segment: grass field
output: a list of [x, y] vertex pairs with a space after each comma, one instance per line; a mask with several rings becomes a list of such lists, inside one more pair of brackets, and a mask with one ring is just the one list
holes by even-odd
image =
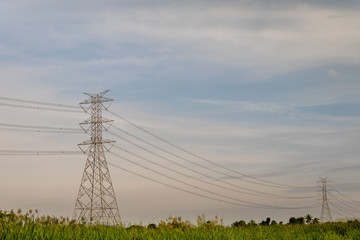
[[180, 218], [170, 218], [157, 224], [150, 224], [147, 226], [136, 225], [126, 226], [116, 226], [94, 225], [78, 224], [65, 218], [59, 218], [47, 216], [39, 216], [37, 212], [30, 211], [22, 214], [20, 210], [17, 213], [0, 211], [0, 239], [90, 239], [322, 239], [326, 240], [337, 239], [360, 239], [360, 221], [350, 221], [346, 223], [311, 223], [307, 224], [303, 223], [281, 224], [274, 223], [270, 224], [265, 222], [261, 224], [257, 224], [253, 222], [247, 223], [240, 221], [229, 226], [223, 226], [216, 218], [207, 222], [204, 217], [198, 216], [197, 225], [193, 225], [188, 221], [184, 221]]

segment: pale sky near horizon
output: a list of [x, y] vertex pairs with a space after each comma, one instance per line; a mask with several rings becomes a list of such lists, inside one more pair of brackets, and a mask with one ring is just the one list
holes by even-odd
[[[95, 93], [110, 89], [107, 96], [115, 100], [110, 109], [172, 142], [206, 158], [225, 166], [269, 181], [300, 186], [315, 186], [320, 177], [329, 177], [332, 186], [347, 196], [360, 202], [360, 157], [359, 143], [360, 137], [360, 2], [356, 1], [242, 1], [89, 1], [2, 0], [0, 4], [0, 97], [6, 97], [75, 105], [87, 97], [82, 92]], [[0, 156], [0, 209], [38, 209], [43, 214], [71, 216], [85, 163], [86, 156]], [[320, 207], [297, 210], [261, 209], [241, 207], [205, 199], [175, 190], [110, 167], [122, 221], [147, 223], [160, 221], [171, 215], [193, 220], [203, 212], [207, 217], [222, 216], [227, 224], [239, 219], [260, 221], [269, 218], [286, 221], [292, 216], [302, 216], [309, 213], [319, 218]], [[84, 134], [65, 134], [1, 130], [0, 149], [77, 150], [77, 144], [88, 137]], [[87, 118], [86, 114], [55, 112], [1, 106], [1, 123], [24, 124], [42, 126], [78, 128], [78, 123]], [[210, 190], [247, 201], [278, 206], [303, 206], [319, 203], [318, 199], [288, 200], [256, 197], [209, 187]], [[317, 195], [316, 189], [300, 191], [269, 188], [224, 178], [225, 180], [260, 191], [290, 196]], [[161, 181], [194, 191], [198, 191], [155, 175], [108, 154], [108, 161]], [[115, 120], [115, 125], [178, 154], [191, 157], [150, 137], [111, 115], [105, 115]], [[177, 167], [133, 147], [111, 135], [107, 135], [121, 146], [180, 171]], [[194, 180], [178, 177], [192, 184], [203, 186]], [[132, 158], [142, 164], [160, 170], [148, 163]], [[333, 212], [333, 218], [342, 217]], [[11, 103], [1, 99], [0, 103]], [[164, 173], [176, 176], [162, 169]]]

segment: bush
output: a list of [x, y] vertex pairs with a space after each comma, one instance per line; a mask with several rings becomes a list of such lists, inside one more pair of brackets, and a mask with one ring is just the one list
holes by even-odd
[[231, 227], [245, 227], [246, 226], [246, 222], [243, 220], [239, 220], [241, 221], [237, 221], [231, 224]]

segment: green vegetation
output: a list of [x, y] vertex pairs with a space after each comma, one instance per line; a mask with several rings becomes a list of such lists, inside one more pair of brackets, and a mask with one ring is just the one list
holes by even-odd
[[23, 214], [19, 209], [17, 213], [0, 211], [0, 239], [88, 239], [187, 239], [280, 239], [360, 239], [360, 221], [354, 221], [319, 224], [316, 218], [312, 219], [311, 215], [295, 218], [290, 218], [288, 224], [279, 223], [269, 218], [257, 224], [253, 220], [248, 223], [242, 220], [236, 221], [230, 226], [224, 226], [221, 219], [206, 220], [204, 216], [198, 216], [197, 225], [193, 225], [189, 221], [185, 221], [178, 217], [171, 217], [157, 224], [152, 223], [146, 226], [139, 225], [123, 226], [114, 226], [94, 225], [78, 224], [66, 218], [59, 218], [47, 216], [39, 216], [37, 211], [34, 212], [30, 211]]

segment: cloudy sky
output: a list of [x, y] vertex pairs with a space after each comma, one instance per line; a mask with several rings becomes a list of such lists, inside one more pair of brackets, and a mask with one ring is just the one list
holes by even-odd
[[[110, 88], [109, 96], [115, 100], [111, 110], [182, 147], [229, 168], [273, 182], [301, 186], [314, 186], [320, 177], [329, 177], [333, 187], [350, 197], [360, 201], [359, 186], [360, 153], [358, 145], [360, 138], [360, 3], [355, 1], [238, 1], [88, 1], [2, 0], [0, 4], [0, 96], [75, 105], [86, 97], [83, 92], [100, 92]], [[86, 156], [0, 156], [0, 209], [38, 209], [45, 214], [71, 216], [81, 178]], [[216, 215], [223, 216], [227, 223], [237, 220], [262, 220], [269, 216], [278, 220], [286, 220], [291, 216], [302, 216], [308, 213], [320, 217], [320, 207], [298, 210], [260, 209], [243, 207], [205, 199], [169, 188], [111, 167], [111, 173], [122, 219], [126, 222], [156, 222], [171, 215], [192, 219], [203, 213], [210, 218]], [[86, 139], [86, 135], [79, 134], [37, 133], [2, 129], [0, 142], [3, 149], [77, 150], [77, 144]], [[79, 113], [54, 112], [1, 106], [1, 123], [67, 127], [75, 128], [87, 115]], [[276, 206], [302, 206], [320, 203], [317, 199], [289, 201], [224, 192], [230, 196], [247, 201]], [[275, 189], [231, 179], [224, 179], [229, 182], [261, 191], [291, 196], [316, 195], [316, 190]], [[177, 154], [184, 154], [109, 115], [115, 119], [115, 125]], [[109, 155], [110, 162], [161, 181], [161, 177]], [[142, 152], [118, 138], [117, 144], [172, 168], [183, 171], [175, 166]], [[198, 184], [195, 180], [186, 179], [189, 183]], [[216, 193], [221, 190], [206, 186]], [[192, 191], [198, 191], [186, 186], [181, 186]]]

